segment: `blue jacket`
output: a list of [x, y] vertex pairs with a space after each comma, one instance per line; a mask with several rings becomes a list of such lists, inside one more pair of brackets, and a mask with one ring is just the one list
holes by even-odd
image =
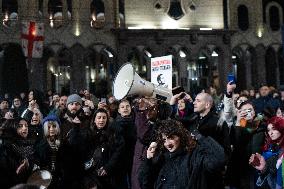
[[255, 107], [255, 110], [256, 114], [261, 113], [262, 113], [262, 112], [265, 108], [270, 107], [276, 110], [279, 106], [280, 108], [280, 103], [278, 99], [273, 98], [269, 96], [264, 96], [266, 97], [260, 97], [256, 99], [255, 98], [252, 102]]

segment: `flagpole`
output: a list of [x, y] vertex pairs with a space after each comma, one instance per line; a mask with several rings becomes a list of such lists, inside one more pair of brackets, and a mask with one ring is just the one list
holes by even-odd
[[26, 66], [28, 73], [28, 78], [29, 86], [30, 90], [31, 88], [30, 84], [32, 83], [32, 74], [33, 70], [31, 68], [32, 61], [30, 57], [27, 57], [26, 60]]

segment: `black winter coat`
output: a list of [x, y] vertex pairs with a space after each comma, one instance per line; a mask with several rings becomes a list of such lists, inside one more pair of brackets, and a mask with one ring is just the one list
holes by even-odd
[[215, 140], [224, 148], [227, 158], [230, 156], [231, 152], [230, 144], [229, 129], [227, 123], [225, 122], [224, 121], [222, 125], [218, 125], [218, 121], [219, 119], [218, 115], [213, 112], [209, 112], [207, 115], [202, 118], [199, 115], [195, 114], [192, 115], [191, 118], [189, 125], [187, 125], [187, 129], [191, 132], [196, 129], [204, 136], [209, 136], [213, 138]]
[[243, 189], [250, 188], [254, 187], [255, 183], [254, 179], [256, 170], [248, 164], [251, 154], [256, 153], [261, 153], [261, 149], [263, 145], [265, 140], [265, 136], [266, 126], [265, 124], [261, 124], [256, 130], [252, 130], [247, 128], [236, 126], [232, 126], [230, 134], [232, 148], [233, 148], [231, 157], [229, 161], [227, 172], [227, 181], [230, 186], [234, 186]]
[[[33, 142], [29, 140], [25, 139], [15, 139], [15, 140], [8, 142], [0, 147], [0, 186], [4, 189], [9, 188], [17, 184], [21, 183], [25, 183], [32, 172], [32, 169], [34, 165]], [[29, 165], [29, 167], [22, 172], [17, 175], [16, 172], [17, 169], [24, 159], [28, 159]]]
[[58, 174], [56, 171], [56, 156], [57, 158], [59, 143], [57, 147], [53, 149], [52, 149], [46, 138], [45, 138], [36, 143], [35, 146], [35, 163], [39, 166], [41, 170], [48, 170], [52, 175], [52, 181], [48, 188], [56, 188], [57, 183], [58, 181]]
[[210, 137], [202, 137], [198, 142], [198, 144], [194, 150], [190, 153], [183, 149], [180, 149], [175, 152], [171, 153], [167, 152], [160, 155], [157, 160], [144, 160], [140, 168], [139, 179], [141, 189], [187, 189], [210, 189], [218, 187], [216, 184], [215, 178], [219, 175], [225, 163], [225, 154], [223, 148], [214, 140]]
[[98, 177], [100, 186], [99, 188], [105, 189], [118, 188], [126, 188], [126, 182], [125, 178], [120, 176], [125, 176], [120, 173], [121, 165], [122, 159], [125, 152], [125, 143], [120, 131], [106, 126], [106, 128], [100, 129], [94, 128], [95, 150], [93, 157], [95, 164], [95, 170], [99, 170], [102, 166], [107, 172], [107, 176], [102, 176]]
[[125, 144], [125, 153], [123, 153], [121, 165], [121, 168], [130, 173], [131, 173], [133, 158], [134, 154], [134, 150], [137, 137], [136, 134], [136, 128], [134, 120], [134, 116], [124, 117], [120, 117], [122, 116], [118, 115], [112, 124], [112, 128], [120, 132], [119, 134], [123, 137]]
[[37, 161], [37, 165], [40, 166], [41, 169], [46, 169], [44, 170], [52, 171], [52, 158], [51, 160], [52, 154], [52, 150], [47, 140], [45, 139], [43, 139], [36, 144], [35, 145], [35, 158]]
[[96, 171], [91, 167], [87, 166], [91, 160], [94, 152], [94, 137], [93, 133], [89, 127], [81, 127], [78, 125], [74, 125], [74, 126], [68, 133], [68, 134], [62, 142], [61, 146], [59, 147], [58, 154], [56, 162], [58, 167], [55, 168], [59, 171], [60, 181], [60, 188], [77, 189], [83, 189], [87, 188], [97, 182], [96, 177]]

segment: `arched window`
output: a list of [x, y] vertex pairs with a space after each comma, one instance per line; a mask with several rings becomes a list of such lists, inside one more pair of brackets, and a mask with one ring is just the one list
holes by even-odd
[[2, 13], [4, 14], [3, 25], [7, 27], [14, 26], [16, 25], [16, 21], [18, 20], [18, 5], [17, 0], [3, 0], [2, 3]]
[[105, 9], [104, 2], [101, 0], [93, 0], [91, 3], [91, 14], [92, 18], [91, 23], [91, 27], [100, 28], [102, 28], [104, 26], [105, 20]]
[[103, 46], [99, 44], [95, 44], [94, 46], [89, 48], [88, 51], [87, 55], [85, 58], [85, 69], [86, 89], [90, 90], [90, 92], [101, 98], [106, 96], [110, 91], [111, 80], [113, 75], [112, 61], [114, 56], [112, 49], [108, 47]]
[[266, 83], [270, 86], [276, 86], [276, 58], [276, 54], [273, 48], [269, 48], [266, 52], [265, 58], [266, 74]]
[[62, 3], [61, 1], [53, 0], [49, 0], [48, 5], [48, 11], [49, 13], [54, 15], [55, 14], [59, 12], [63, 13], [62, 12]]
[[171, 0], [170, 3], [170, 7], [168, 11], [168, 15], [172, 18], [176, 20], [178, 20], [184, 16], [185, 15], [182, 9], [182, 6], [180, 1], [178, 0]]
[[57, 28], [61, 26], [62, 26], [63, 14], [62, 15], [63, 9], [63, 5], [61, 1], [51, 0], [49, 0], [48, 3], [49, 20], [50, 26], [50, 27], [54, 28], [53, 27]]
[[[196, 86], [200, 86], [201, 89], [205, 89], [206, 88], [210, 85], [209, 82], [210, 72], [209, 68], [210, 64], [209, 62], [209, 58], [208, 54], [204, 52], [200, 52], [199, 55], [197, 62], [196, 68], [197, 76], [195, 79], [196, 80], [195, 82], [199, 84]], [[205, 51], [207, 50], [202, 50]], [[198, 88], [197, 90], [199, 90]]]
[[238, 8], [238, 26], [242, 31], [246, 31], [249, 27], [249, 23], [248, 8], [244, 5], [240, 5]]
[[135, 69], [135, 72], [141, 77], [147, 80], [147, 68], [146, 64], [147, 60], [145, 59], [148, 59], [152, 57], [152, 55], [149, 49], [146, 49], [144, 50], [142, 56], [138, 49], [133, 48], [131, 52], [128, 55], [128, 62], [132, 63]]
[[124, 4], [125, 6], [124, 1], [125, 0], [119, 0], [119, 23], [120, 27], [124, 28], [125, 26], [125, 9]]
[[10, 14], [14, 12], [18, 12], [18, 5], [17, 0], [3, 0], [2, 3], [2, 12], [4, 13], [6, 12]]
[[269, 10], [269, 17], [270, 23], [270, 27], [272, 31], [278, 31], [280, 27], [280, 22], [279, 9], [275, 6], [271, 6]]
[[57, 92], [61, 93], [65, 93], [70, 91], [70, 84], [72, 68], [72, 56], [70, 50], [65, 47], [58, 52], [56, 59], [57, 63], [57, 67], [55, 69], [56, 71], [54, 75], [55, 75], [55, 87]]
[[2, 64], [1, 72], [0, 91], [2, 93], [18, 94], [21, 92], [27, 91], [28, 87], [28, 71], [25, 64], [25, 58], [22, 49], [20, 45], [15, 43], [10, 43], [6, 45], [4, 49], [4, 54], [2, 50], [0, 61], [1, 61], [0, 64]]

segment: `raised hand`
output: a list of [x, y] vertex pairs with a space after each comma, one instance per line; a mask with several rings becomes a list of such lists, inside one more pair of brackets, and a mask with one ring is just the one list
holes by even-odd
[[29, 165], [28, 161], [29, 160], [25, 159], [23, 161], [18, 167], [16, 171], [16, 174], [18, 174], [22, 172], [23, 172], [23, 170], [27, 168]]
[[157, 148], [157, 143], [155, 142], [151, 142], [151, 143], [148, 149], [147, 150], [147, 159], [150, 159], [154, 157], [156, 148]]
[[227, 92], [228, 94], [232, 94], [234, 91], [236, 87], [236, 84], [232, 84], [233, 82], [234, 81], [230, 81], [227, 85]]
[[263, 171], [265, 169], [266, 163], [266, 162], [263, 156], [257, 153], [253, 154], [252, 154], [249, 160], [249, 164], [253, 166], [256, 169], [260, 171]]

